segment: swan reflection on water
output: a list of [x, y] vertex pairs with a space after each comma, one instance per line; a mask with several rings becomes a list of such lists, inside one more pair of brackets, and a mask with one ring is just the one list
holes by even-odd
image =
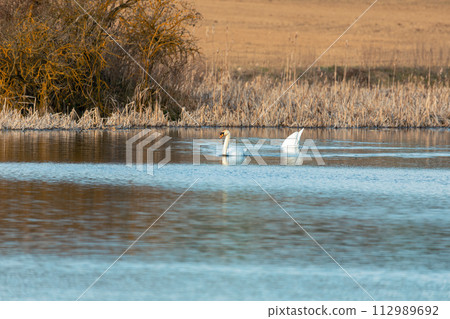
[[[225, 166], [246, 165], [251, 162], [248, 159], [246, 162], [246, 157], [244, 156], [222, 156], [221, 159], [221, 164]], [[303, 155], [299, 154], [295, 156], [287, 156], [283, 154], [280, 157], [280, 165], [285, 166], [296, 166], [303, 165], [304, 159]], [[307, 157], [305, 157], [309, 159], [311, 158]]]
[[285, 166], [291, 166], [302, 165], [303, 163], [304, 158], [302, 154], [297, 154], [294, 156], [288, 156], [285, 154], [281, 154], [280, 161], [280, 165]]
[[227, 166], [240, 165], [244, 164], [245, 165], [247, 164], [243, 162], [246, 160], [245, 156], [222, 156], [221, 161], [222, 165]]

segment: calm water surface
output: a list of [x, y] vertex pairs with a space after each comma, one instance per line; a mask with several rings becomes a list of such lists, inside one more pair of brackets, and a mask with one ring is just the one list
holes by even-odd
[[[287, 136], [294, 130], [282, 129], [231, 129], [232, 135], [256, 143], [258, 138], [268, 139], [259, 152], [267, 165], [257, 165], [254, 159], [247, 165], [223, 165], [220, 157], [193, 166], [192, 139], [204, 139], [203, 152], [210, 156], [216, 152], [218, 129], [159, 129], [160, 133], [170, 136], [171, 162], [150, 175], [126, 166], [126, 140], [140, 131], [40, 132], [0, 132], [0, 300], [74, 300], [151, 225], [158, 220], [121, 259], [83, 296], [83, 300], [368, 300], [369, 296], [291, 219], [290, 215], [363, 287], [377, 300], [449, 300], [450, 293], [450, 130], [305, 130], [302, 139], [313, 139], [326, 164], [320, 167], [316, 161], [305, 161], [303, 166], [281, 165], [277, 147], [269, 143]], [[155, 159], [162, 159], [166, 153], [162, 150], [155, 153]], [[195, 184], [171, 207], [172, 203], [197, 180]]]

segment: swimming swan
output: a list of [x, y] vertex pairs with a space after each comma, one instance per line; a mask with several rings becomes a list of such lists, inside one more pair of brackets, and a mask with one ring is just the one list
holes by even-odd
[[225, 130], [220, 133], [219, 138], [221, 138], [225, 137], [224, 141], [221, 155], [224, 156], [232, 156], [241, 157], [248, 156], [247, 151], [247, 149], [238, 149], [237, 147], [233, 147], [230, 149], [228, 148], [230, 140], [230, 132], [227, 130]]
[[303, 129], [298, 132], [296, 132], [287, 137], [284, 141], [281, 146], [281, 151], [284, 153], [299, 153], [300, 151], [300, 140], [302, 133], [304, 129]]

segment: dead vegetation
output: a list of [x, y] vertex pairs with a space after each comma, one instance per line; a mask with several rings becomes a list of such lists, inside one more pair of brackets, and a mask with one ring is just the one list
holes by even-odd
[[183, 89], [190, 90], [194, 99], [199, 102], [194, 111], [183, 111], [178, 120], [172, 121], [157, 103], [153, 108], [131, 103], [114, 111], [108, 117], [102, 118], [100, 110], [95, 108], [86, 112], [79, 118], [76, 113], [64, 114], [45, 113], [40, 115], [36, 110], [23, 115], [20, 110], [4, 107], [0, 113], [0, 129], [57, 129], [126, 128], [157, 126], [272, 126], [307, 127], [450, 127], [450, 89], [447, 85], [437, 84], [432, 86], [416, 83], [397, 83], [390, 86], [376, 85], [370, 87], [362, 85], [354, 80], [331, 83], [326, 80], [318, 80], [313, 82], [303, 81], [296, 84], [277, 101], [289, 84], [273, 80], [267, 76], [258, 76], [250, 80], [240, 80], [224, 74], [220, 77], [212, 76], [203, 79], [200, 85], [194, 85], [186, 81], [186, 85]]
[[[188, 28], [200, 19], [199, 13], [185, 3], [175, 0], [85, 0], [79, 3], [109, 32], [113, 33], [130, 58], [94, 21], [72, 2], [49, 0], [50, 7], [41, 8], [43, 1], [31, 0], [0, 1], [2, 30], [0, 36], [0, 129], [81, 129], [130, 128], [156, 126], [263, 126], [316, 127], [450, 127], [450, 82], [448, 65], [441, 65], [434, 60], [433, 65], [404, 68], [395, 58], [390, 66], [378, 67], [372, 64], [353, 67], [346, 65], [312, 69], [286, 92], [286, 90], [303, 71], [291, 53], [283, 69], [255, 68], [248, 70], [235, 69], [224, 51], [207, 60], [190, 59], [199, 50]], [[153, 78], [163, 85], [158, 86]]]
[[[171, 111], [171, 102], [149, 75], [159, 81], [187, 63], [189, 58], [199, 51], [188, 27], [200, 20], [200, 15], [185, 2], [177, 0], [78, 0], [81, 8], [74, 1], [52, 0], [45, 1], [31, 0], [1, 0], [0, 5], [0, 87], [0, 98], [10, 107], [19, 107], [23, 109], [28, 106], [8, 103], [18, 97], [31, 96], [36, 99], [35, 110], [42, 112], [60, 112], [69, 113], [74, 111], [82, 115], [85, 111], [97, 108], [102, 115], [109, 114], [116, 105], [132, 102], [136, 87], [143, 87], [148, 90], [146, 103], [152, 107], [158, 100], [163, 103], [167, 111]], [[114, 41], [109, 35], [114, 35]]]
[[330, 82], [326, 80], [301, 81], [285, 91], [292, 82], [275, 82], [266, 76], [259, 76], [248, 82], [236, 80], [230, 77], [223, 77], [218, 81], [212, 79], [196, 92], [199, 96], [206, 96], [205, 92], [209, 92], [209, 98], [191, 114], [202, 125], [237, 126], [278, 126], [315, 127], [450, 127], [450, 89], [447, 85], [439, 84], [432, 86], [416, 83], [396, 83], [386, 87], [380, 84], [371, 86], [363, 85], [355, 80]]

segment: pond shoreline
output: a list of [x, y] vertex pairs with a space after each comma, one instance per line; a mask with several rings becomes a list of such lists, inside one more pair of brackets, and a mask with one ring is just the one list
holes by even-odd
[[111, 132], [128, 131], [150, 129], [168, 129], [172, 128], [179, 129], [219, 129], [223, 128], [244, 129], [303, 129], [319, 130], [323, 129], [330, 130], [346, 130], [350, 129], [365, 130], [400, 130], [404, 131], [413, 130], [450, 131], [450, 127], [314, 127], [292, 126], [214, 126], [198, 126], [176, 125], [166, 125], [162, 126], [145, 126], [121, 128], [114, 127], [98, 128], [87, 128], [83, 129], [77, 128], [47, 128], [43, 129], [35, 128], [12, 129], [8, 128], [0, 128], [0, 133], [5, 132], [79, 132], [89, 132], [93, 131], [106, 132]]

